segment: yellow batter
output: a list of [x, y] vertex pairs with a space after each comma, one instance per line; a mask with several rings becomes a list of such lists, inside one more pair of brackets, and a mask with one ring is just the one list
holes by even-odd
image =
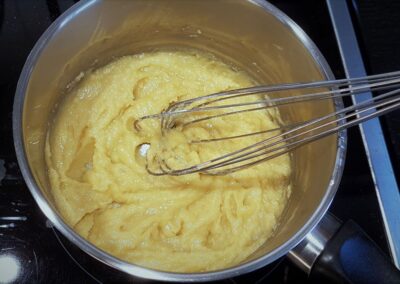
[[[173, 101], [251, 85], [252, 81], [245, 73], [237, 71], [216, 59], [198, 52], [180, 51], [160, 51], [121, 58], [99, 69], [84, 75], [76, 84], [61, 104], [49, 131], [46, 143], [46, 159], [52, 191], [57, 206], [66, 221], [81, 235], [100, 248], [124, 260], [147, 267], [174, 272], [195, 272], [219, 269], [237, 264], [244, 260], [272, 235], [290, 194], [290, 165], [289, 156], [285, 155], [248, 169], [224, 176], [211, 176], [195, 174], [176, 177], [166, 176], [156, 177], [148, 174], [144, 165], [145, 161], [137, 150], [141, 144], [150, 142], [154, 145], [161, 144], [158, 120], [147, 121], [141, 131], [134, 130], [133, 124], [138, 117], [162, 111]], [[264, 112], [254, 112], [221, 121], [223, 127], [201, 124], [185, 131], [182, 135], [189, 137], [217, 134], [222, 136], [238, 131], [243, 133], [276, 127], [272, 117]], [[236, 148], [238, 141], [232, 141], [206, 148], [199, 152], [197, 148], [185, 149], [191, 145], [182, 143], [181, 153], [189, 155], [185, 160], [197, 162]], [[178, 135], [165, 138], [170, 140], [183, 138]]]

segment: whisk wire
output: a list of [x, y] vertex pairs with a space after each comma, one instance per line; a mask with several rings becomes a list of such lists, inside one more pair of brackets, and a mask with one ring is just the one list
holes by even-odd
[[[224, 137], [196, 140], [190, 141], [190, 143], [199, 143], [214, 142], [276, 132], [277, 134], [237, 150], [195, 165], [179, 169], [173, 169], [160, 157], [155, 158], [160, 171], [153, 171], [147, 163], [148, 172], [155, 175], [181, 175], [193, 173], [203, 173], [217, 175], [225, 174], [250, 167], [289, 152], [301, 146], [356, 125], [370, 119], [387, 113], [400, 107], [400, 89], [395, 89], [365, 101], [336, 111], [323, 116], [302, 122], [261, 131]], [[191, 124], [230, 115], [270, 108], [274, 108], [293, 103], [306, 102], [329, 99], [334, 100], [347, 96], [360, 94], [368, 90], [375, 91], [381, 91], [400, 87], [400, 71], [358, 78], [305, 83], [296, 83], [279, 85], [254, 87], [228, 91], [199, 97], [178, 102], [171, 105], [162, 113], [142, 117], [139, 121], [145, 119], [156, 118], [161, 120], [161, 130], [164, 134], [177, 123], [177, 118], [184, 118], [193, 113], [208, 112], [221, 110], [226, 112], [190, 120], [179, 125], [184, 128]], [[322, 88], [330, 88], [325, 91], [308, 92], [304, 94], [285, 97], [272, 98], [268, 96], [264, 98], [259, 97], [254, 101], [236, 103], [231, 103], [213, 106], [212, 104], [244, 96], [265, 94], [270, 95], [278, 92]], [[262, 105], [238, 110], [236, 108], [247, 107], [256, 105]]]
[[[202, 168], [202, 170], [207, 170], [212, 169], [216, 167], [220, 167], [225, 166], [259, 157], [261, 155], [268, 154], [277, 150], [284, 149], [288, 147], [296, 146], [298, 144], [304, 144], [326, 136], [341, 130], [345, 129], [361, 122], [367, 120], [380, 114], [391, 110], [391, 108], [395, 108], [397, 106], [390, 106], [385, 109], [380, 110], [375, 113], [371, 113], [359, 118], [355, 121], [348, 122], [342, 125], [299, 140], [291, 142], [290, 141], [296, 138], [320, 129], [326, 128], [328, 126], [332, 124], [337, 124], [338, 120], [331, 121], [302, 132], [293, 136], [287, 137], [282, 139], [263, 146], [255, 150], [250, 153], [246, 153], [239, 156], [220, 163], [209, 167]], [[341, 118], [340, 120], [344, 120], [352, 117], [360, 115], [362, 113], [367, 112], [374, 109], [374, 108], [384, 106], [391, 103], [400, 101], [400, 98], [395, 98], [397, 99], [388, 100], [379, 104], [375, 106], [370, 106], [364, 109], [358, 111], [354, 113], [349, 114]], [[265, 149], [269, 149], [261, 154], [255, 154]], [[282, 136], [282, 134], [271, 138], [275, 139]], [[273, 139], [269, 139], [262, 141], [262, 144]], [[277, 147], [271, 147], [277, 145]], [[285, 142], [290, 142], [286, 144]], [[283, 135], [287, 135], [286, 133]]]
[[[240, 153], [245, 150], [249, 150], [256, 145], [249, 146], [247, 149], [242, 149], [194, 166], [183, 169], [170, 171], [169, 174], [175, 175], [179, 175], [197, 172], [206, 172], [209, 174], [225, 174], [257, 164], [269, 159], [276, 157], [282, 154], [295, 149], [300, 146], [327, 136], [372, 118], [388, 112], [400, 106], [400, 98], [394, 98], [396, 99], [387, 100], [375, 106], [370, 106], [355, 113], [344, 116], [341, 120], [344, 120], [372, 110], [377, 107], [381, 107], [391, 103], [397, 102], [397, 105], [393, 105], [381, 110], [371, 113], [352, 121], [304, 138], [290, 142], [292, 140], [296, 138], [312, 132], [326, 127], [332, 124], [337, 124], [338, 120], [334, 120], [318, 126], [290, 137], [288, 137], [269, 143], [249, 152], [245, 152], [240, 155], [218, 163], [212, 164], [216, 162]], [[243, 165], [214, 173], [210, 172], [211, 170], [228, 166], [253, 159], [268, 154], [272, 154], [260, 159]], [[288, 133], [283, 133], [255, 144], [261, 145], [284, 136]], [[268, 149], [262, 153], [257, 153], [266, 149]], [[293, 129], [290, 131], [295, 131], [299, 129]], [[311, 123], [315, 123], [318, 121], [314, 121]]]

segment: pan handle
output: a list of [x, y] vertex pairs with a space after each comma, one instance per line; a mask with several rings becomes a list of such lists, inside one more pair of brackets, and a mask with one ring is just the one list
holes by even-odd
[[327, 214], [321, 222], [299, 245], [289, 252], [289, 258], [302, 269], [308, 273], [310, 283], [400, 283], [400, 272], [390, 260], [356, 223], [350, 220], [342, 224], [332, 215]]

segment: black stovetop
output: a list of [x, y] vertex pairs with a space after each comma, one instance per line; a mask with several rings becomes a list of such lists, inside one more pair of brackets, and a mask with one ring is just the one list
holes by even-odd
[[[39, 37], [49, 25], [53, 21], [64, 11], [76, 1], [70, 0], [1, 0], [0, 5], [0, 147], [0, 273], [5, 272], [11, 277], [14, 269], [19, 269], [16, 283], [85, 283], [108, 282], [131, 282], [140, 280], [127, 276], [96, 261], [82, 252], [58, 233], [46, 219], [34, 201], [19, 172], [13, 147], [11, 118], [14, 94], [19, 74], [29, 52]], [[386, 240], [373, 183], [358, 129], [354, 128], [349, 131], [348, 153], [343, 177], [338, 191], [330, 210], [335, 215], [343, 220], [354, 219], [378, 244], [384, 251], [388, 252]], [[279, 7], [297, 22], [315, 42], [327, 59], [337, 77], [344, 77], [344, 75], [334, 37], [328, 11], [324, 2], [319, 0], [283, 1], [270, 1]], [[285, 258], [274, 264], [273, 272], [270, 267], [236, 278], [225, 281], [236, 283], [261, 283], [268, 280], [274, 283], [300, 283], [306, 281], [307, 276]], [[394, 140], [392, 150], [398, 144], [400, 139], [398, 135]], [[1, 267], [8, 260], [8, 266]], [[388, 120], [396, 120], [395, 115]], [[392, 129], [388, 123], [388, 133]], [[0, 279], [6, 279], [4, 275]]]

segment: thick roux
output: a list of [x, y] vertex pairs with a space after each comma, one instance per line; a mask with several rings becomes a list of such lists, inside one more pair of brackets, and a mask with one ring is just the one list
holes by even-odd
[[[136, 153], [141, 144], [150, 142], [155, 144], [160, 137], [157, 121], [152, 121], [148, 131], [136, 131], [132, 123], [141, 116], [162, 111], [173, 101], [251, 85], [251, 78], [216, 59], [198, 52], [180, 51], [161, 51], [119, 58], [110, 64], [85, 75], [65, 98], [59, 108], [49, 131], [46, 143], [46, 158], [52, 192], [58, 209], [67, 222], [81, 235], [95, 245], [119, 258], [143, 266], [172, 272], [191, 272], [208, 271], [227, 267], [240, 263], [256, 250], [272, 235], [290, 195], [290, 160], [287, 154], [254, 167], [225, 176], [211, 176], [195, 174], [177, 177], [167, 176], [155, 177], [147, 173], [141, 156]], [[264, 112], [251, 112], [226, 121], [221, 129], [202, 127], [191, 129], [187, 135], [214, 130], [221, 136], [230, 134], [233, 129], [244, 133], [277, 127], [272, 117]], [[203, 160], [218, 153], [219, 147], [215, 146], [201, 151], [188, 151], [189, 160]], [[224, 152], [237, 148], [234, 141], [223, 145]]]

